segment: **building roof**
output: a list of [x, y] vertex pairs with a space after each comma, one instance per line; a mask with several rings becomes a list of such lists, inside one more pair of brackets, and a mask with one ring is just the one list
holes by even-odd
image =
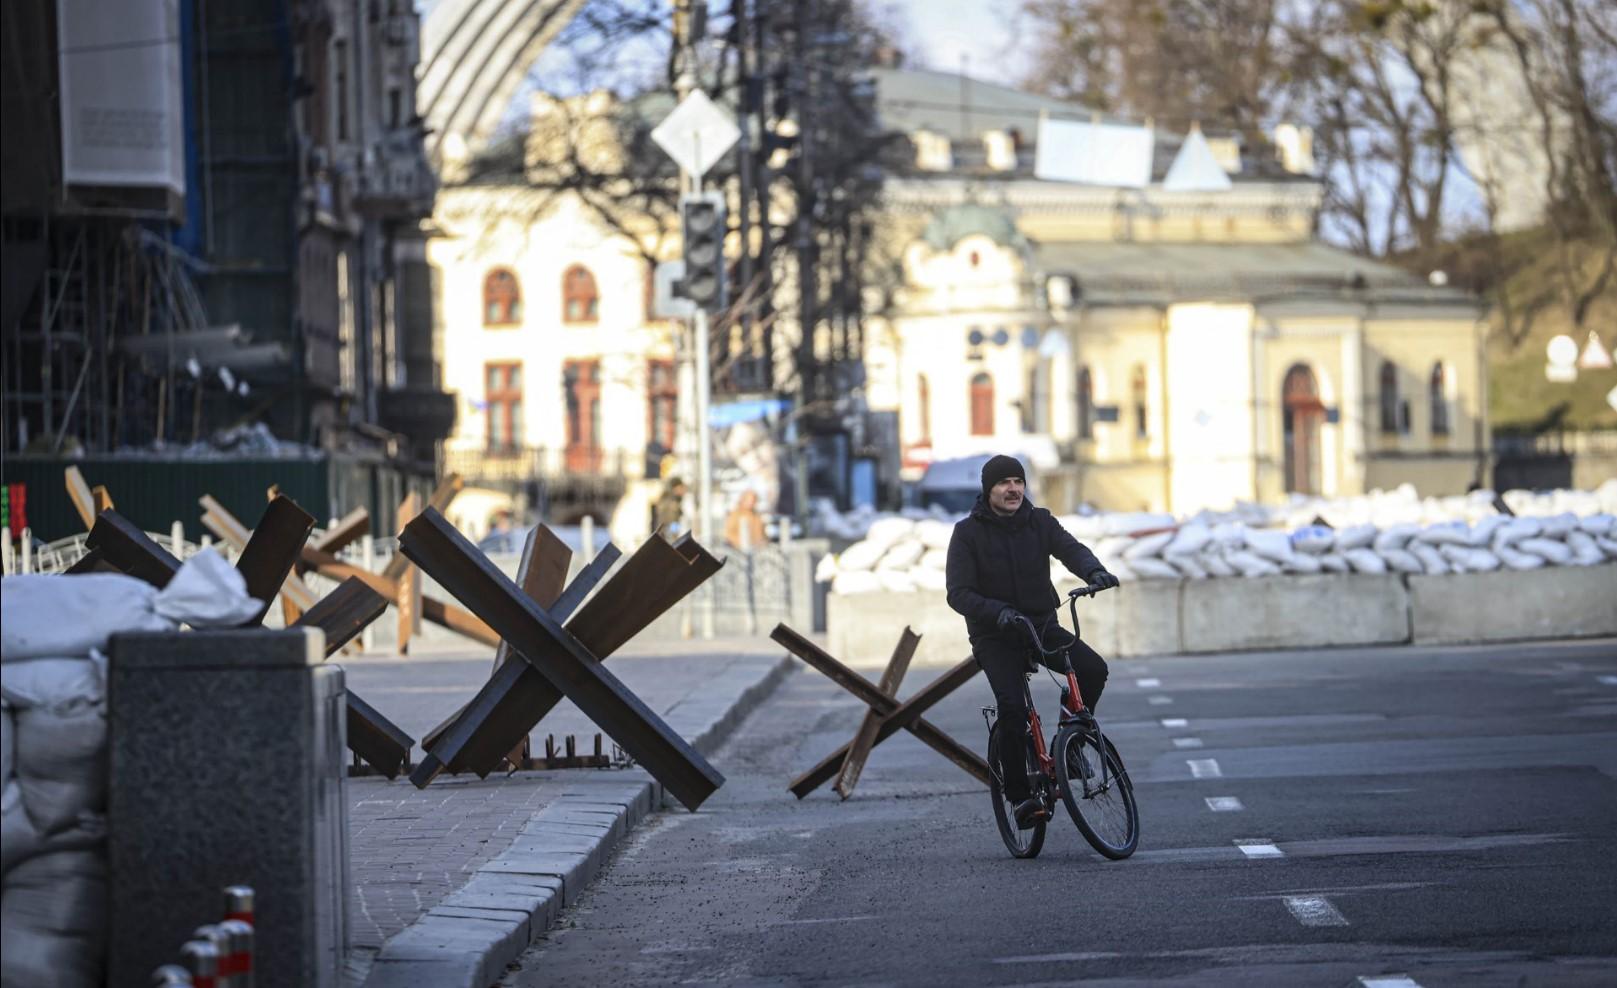
[[1344, 301], [1387, 301], [1474, 306], [1474, 298], [1457, 289], [1434, 288], [1404, 270], [1317, 242], [1285, 244], [1184, 244], [1089, 242], [1068, 242], [1035, 245], [1034, 260], [1041, 273], [1073, 275], [1077, 280], [1078, 297], [1090, 304], [1165, 304], [1178, 301], [1226, 299], [1252, 301], [1291, 298], [1338, 299]]
[[884, 128], [909, 133], [924, 130], [944, 135], [955, 141], [980, 142], [983, 131], [1017, 129], [1029, 140], [1036, 134], [1040, 112], [1069, 116], [1090, 111], [1074, 103], [1030, 93], [954, 73], [908, 68], [876, 68], [869, 71], [877, 89], [877, 111]]

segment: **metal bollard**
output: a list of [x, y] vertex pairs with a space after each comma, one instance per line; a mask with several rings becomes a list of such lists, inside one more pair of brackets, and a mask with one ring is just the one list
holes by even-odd
[[251, 923], [237, 919], [226, 919], [217, 926], [226, 935], [227, 952], [221, 964], [221, 974], [229, 979], [230, 988], [253, 988], [254, 980], [253, 968], [255, 931]]
[[243, 921], [250, 924], [254, 924], [255, 899], [254, 890], [250, 887], [242, 885], [233, 885], [222, 889], [225, 896], [225, 918]]
[[194, 940], [183, 945], [180, 952], [183, 964], [191, 975], [193, 988], [220, 988], [218, 980], [219, 952], [212, 942]]
[[195, 988], [191, 973], [182, 966], [174, 964], [165, 964], [153, 971], [151, 982], [151, 988]]
[[232, 974], [229, 961], [232, 951], [232, 947], [229, 934], [218, 925], [210, 924], [196, 928], [192, 936], [193, 942], [206, 942], [214, 948], [216, 960], [215, 988], [238, 988]]

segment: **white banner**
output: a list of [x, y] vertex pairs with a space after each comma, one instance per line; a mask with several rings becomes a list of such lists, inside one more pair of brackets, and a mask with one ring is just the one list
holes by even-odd
[[177, 0], [57, 0], [64, 184], [157, 187], [184, 194], [184, 124], [178, 8]]
[[1154, 144], [1153, 132], [1150, 128], [1113, 124], [1084, 123], [1041, 118], [1037, 138], [1035, 174], [1040, 179], [1083, 183], [1095, 185], [1142, 188], [1150, 184]]

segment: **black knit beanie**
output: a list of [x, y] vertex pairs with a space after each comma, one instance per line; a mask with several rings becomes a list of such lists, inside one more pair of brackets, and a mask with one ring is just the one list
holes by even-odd
[[1020, 478], [1026, 483], [1026, 473], [1020, 461], [1014, 457], [1001, 454], [993, 457], [984, 465], [981, 476], [983, 496], [987, 497], [992, 488], [999, 482], [1012, 477]]

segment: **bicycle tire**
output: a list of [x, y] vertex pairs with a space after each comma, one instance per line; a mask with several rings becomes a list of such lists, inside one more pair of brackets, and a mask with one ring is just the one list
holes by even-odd
[[1062, 799], [1078, 829], [1097, 852], [1112, 860], [1122, 860], [1133, 854], [1139, 842], [1139, 818], [1132, 787], [1115, 754], [1103, 747], [1098, 735], [1075, 725], [1058, 730], [1054, 748]]
[[1004, 796], [998, 752], [1000, 725], [996, 722], [989, 733], [988, 760], [993, 780], [989, 789], [996, 822], [1003, 843], [1014, 858], [1029, 859], [1036, 857], [1042, 848], [1046, 833], [1047, 821], [1041, 820], [1030, 829], [1022, 830], [1017, 826], [1014, 816], [1014, 807]]

